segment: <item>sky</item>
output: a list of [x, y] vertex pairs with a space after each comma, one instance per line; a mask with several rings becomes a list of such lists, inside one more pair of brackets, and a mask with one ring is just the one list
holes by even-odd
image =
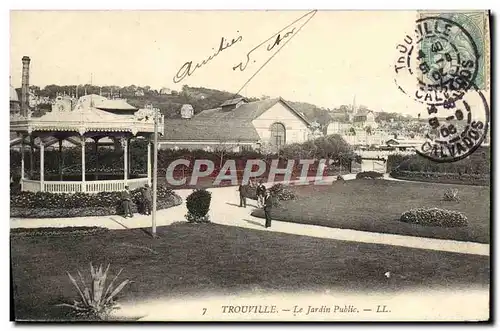
[[[308, 102], [323, 107], [331, 108], [355, 102], [377, 111], [408, 113], [413, 115], [425, 111], [424, 107], [399, 91], [396, 85], [394, 67], [397, 54], [396, 47], [413, 28], [417, 15], [416, 11], [322, 11], [307, 16], [282, 33], [296, 29], [269, 52], [266, 48], [273, 44], [275, 38], [251, 53], [249, 62], [244, 71], [232, 69], [241, 62], [245, 63], [249, 51], [306, 13], [300, 11], [12, 11], [11, 16], [10, 66], [11, 86], [21, 87], [21, 59], [24, 55], [31, 57], [30, 84], [40, 86], [51, 84], [65, 85], [91, 83], [98, 85], [148, 85], [155, 89], [165, 87], [180, 90], [184, 84], [217, 89], [236, 93], [272, 55], [277, 53], [239, 93], [249, 97], [280, 96], [287, 100]], [[187, 61], [192, 61], [193, 67], [216, 52], [222, 39], [237, 41], [177, 84], [172, 79]], [[296, 31], [309, 18], [308, 23]]]

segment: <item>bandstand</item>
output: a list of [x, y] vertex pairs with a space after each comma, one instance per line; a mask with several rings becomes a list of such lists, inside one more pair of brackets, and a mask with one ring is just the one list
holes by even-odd
[[[22, 191], [39, 192], [68, 193], [83, 192], [94, 193], [106, 191], [122, 191], [126, 185], [133, 189], [143, 186], [147, 183], [151, 184], [152, 150], [152, 140], [155, 128], [155, 120], [158, 124], [158, 133], [163, 133], [163, 116], [159, 115], [158, 110], [148, 107], [144, 109], [138, 109], [130, 105], [121, 99], [109, 99], [96, 95], [87, 95], [80, 98], [68, 107], [55, 107], [49, 112], [39, 117], [33, 117], [30, 111], [24, 117], [21, 113], [11, 114], [10, 131], [16, 133], [20, 139], [21, 159], [21, 175], [20, 182]], [[114, 142], [115, 149], [121, 147], [123, 151], [123, 178], [110, 180], [87, 180], [86, 175], [85, 152], [86, 142], [93, 139], [96, 155], [98, 155], [99, 140], [110, 139]], [[44, 152], [46, 147], [59, 143], [59, 153], [62, 153], [63, 141], [77, 142], [81, 147], [81, 180], [63, 180], [62, 171], [62, 165], [60, 164], [61, 181], [45, 180], [44, 161]], [[147, 143], [147, 175], [137, 178], [129, 178], [129, 147], [131, 139], [145, 139]], [[33, 146], [37, 145], [40, 155], [40, 161], [39, 178], [28, 178], [25, 168], [25, 151], [28, 146], [32, 156]]]

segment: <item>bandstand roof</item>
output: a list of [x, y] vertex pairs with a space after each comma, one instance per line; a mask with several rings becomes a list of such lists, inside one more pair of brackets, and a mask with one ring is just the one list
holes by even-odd
[[[92, 98], [92, 102], [87, 102], [90, 100], [89, 96], [84, 96], [79, 101], [74, 109], [70, 111], [62, 111], [54, 110], [45, 114], [40, 117], [23, 117], [18, 115], [11, 118], [10, 131], [19, 132], [77, 132], [81, 134], [92, 132], [129, 132], [135, 135], [139, 133], [154, 133], [154, 113], [152, 109], [142, 109], [138, 110], [132, 114], [128, 113], [121, 113], [109, 112], [103, 109], [118, 110], [122, 109], [133, 110], [137, 109], [127, 104], [122, 100], [110, 100], [97, 96]], [[163, 118], [160, 118], [158, 131], [163, 133]], [[129, 108], [123, 108], [126, 104]], [[123, 107], [114, 108], [121, 105]]]

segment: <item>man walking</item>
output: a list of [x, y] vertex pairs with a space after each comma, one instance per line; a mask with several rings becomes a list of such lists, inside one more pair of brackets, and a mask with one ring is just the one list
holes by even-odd
[[264, 200], [264, 204], [265, 220], [266, 218], [265, 224], [265, 228], [267, 228], [271, 227], [271, 216], [270, 214], [272, 206], [272, 198], [269, 191], [268, 190], [265, 194]]
[[130, 216], [131, 217], [133, 217], [133, 215], [131, 211], [131, 194], [129, 190], [129, 186], [125, 186], [125, 190], [121, 192], [121, 195], [122, 207], [124, 211], [124, 217], [126, 218]]
[[142, 199], [144, 212], [146, 215], [150, 215], [151, 214], [152, 206], [152, 192], [150, 186], [149, 188], [149, 184], [146, 183], [142, 191]]
[[239, 187], [240, 205], [240, 207], [242, 207], [246, 208], [246, 186], [242, 184], [240, 184]]

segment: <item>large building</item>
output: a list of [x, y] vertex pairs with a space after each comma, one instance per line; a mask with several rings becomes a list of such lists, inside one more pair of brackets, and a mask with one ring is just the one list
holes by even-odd
[[166, 149], [204, 149], [210, 151], [222, 148], [237, 151], [245, 149], [257, 149], [265, 144], [278, 148], [288, 143], [302, 143], [311, 137], [311, 124], [304, 116], [280, 97], [276, 98], [251, 102], [244, 98], [230, 99], [217, 108], [204, 110], [195, 115], [191, 108], [185, 105], [182, 109], [182, 118], [165, 120], [165, 130], [164, 135], [160, 142], [160, 147]]

